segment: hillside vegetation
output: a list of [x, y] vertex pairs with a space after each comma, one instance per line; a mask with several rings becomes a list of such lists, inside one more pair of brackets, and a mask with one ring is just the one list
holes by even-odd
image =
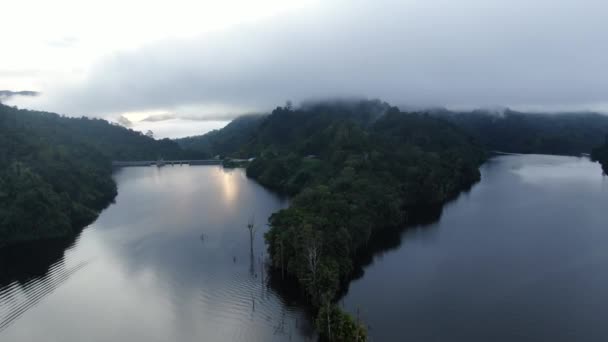
[[246, 148], [247, 144], [253, 137], [259, 126], [264, 121], [265, 115], [247, 115], [236, 118], [226, 126], [220, 130], [214, 130], [204, 135], [177, 139], [176, 142], [183, 148], [188, 150], [195, 151], [206, 158], [211, 158], [218, 155], [223, 156], [227, 155], [237, 158], [245, 158], [247, 153]]
[[157, 141], [135, 132], [99, 119], [77, 118], [67, 118], [52, 113], [22, 110], [0, 104], [0, 246], [18, 241], [65, 236], [71, 234], [94, 220], [100, 210], [109, 204], [116, 195], [116, 186], [111, 177], [111, 160], [146, 159], [156, 159], [160, 157], [182, 157], [187, 154], [174, 142], [168, 139]]
[[446, 119], [461, 128], [489, 150], [516, 153], [528, 153], [574, 155], [585, 153], [590, 153], [593, 148], [603, 143], [608, 130], [608, 116], [595, 113], [582, 112], [578, 113], [544, 114], [535, 113], [533, 114], [506, 110], [498, 115], [484, 111], [476, 111], [464, 113], [457, 113], [445, 111], [434, 112], [433, 115]]

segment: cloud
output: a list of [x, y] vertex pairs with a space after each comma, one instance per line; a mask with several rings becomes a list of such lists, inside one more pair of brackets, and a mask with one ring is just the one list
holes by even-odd
[[151, 115], [140, 121], [153, 122], [157, 122], [175, 119], [176, 117], [176, 115], [171, 113], [162, 113], [164, 114], [159, 114]]
[[[229, 121], [235, 118], [244, 114], [252, 114], [250, 113], [244, 113], [240, 112], [236, 113], [223, 113], [189, 114], [186, 112], [180, 113], [182, 114], [170, 113], [152, 114], [139, 121], [142, 122], [160, 122], [167, 121], [175, 119], [179, 119], [187, 121]], [[195, 110], [194, 108], [189, 111]]]
[[185, 120], [177, 118], [179, 119], [173, 119], [155, 122], [143, 121], [135, 122], [130, 128], [143, 132], [147, 132], [149, 130], [153, 131], [155, 137], [160, 139], [165, 138], [178, 138], [204, 134], [212, 130], [224, 127], [227, 123], [227, 121], [213, 121], [213, 120], [197, 121]]
[[38, 70], [27, 70], [13, 69], [9, 70], [5, 69], [0, 69], [0, 77], [32, 77], [40, 75], [40, 71]]
[[52, 47], [57, 48], [69, 48], [74, 46], [79, 43], [79, 39], [76, 37], [71, 36], [67, 36], [59, 39], [51, 40], [48, 41], [47, 44]]
[[188, 116], [180, 109], [225, 106], [225, 113], [234, 113], [236, 108], [245, 111], [264, 111], [291, 100], [297, 103], [308, 99], [353, 96], [380, 98], [395, 104], [473, 107], [499, 105], [516, 107], [601, 109], [608, 101], [608, 69], [604, 66], [608, 48], [604, 42], [608, 24], [605, 19], [608, 3], [604, 1], [535, 0], [504, 0], [355, 1], [328, 1], [313, 7], [185, 40], [167, 40], [112, 55], [95, 66], [82, 83], [53, 89], [45, 99], [48, 109], [73, 114], [104, 115], [129, 111], [166, 110], [180, 117]]
[[0, 101], [5, 101], [17, 96], [35, 97], [40, 95], [40, 93], [35, 91], [16, 91], [4, 90], [0, 90]]
[[116, 120], [116, 122], [124, 127], [129, 128], [133, 127], [133, 121], [132, 123], [129, 119], [122, 115], [120, 115]]

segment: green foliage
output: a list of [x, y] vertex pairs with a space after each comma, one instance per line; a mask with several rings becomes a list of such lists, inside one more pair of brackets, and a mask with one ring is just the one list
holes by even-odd
[[[258, 134], [254, 135], [248, 148], [258, 156], [247, 168], [247, 174], [266, 186], [293, 196], [291, 206], [272, 215], [269, 220], [271, 229], [265, 234], [273, 266], [297, 278], [313, 304], [318, 307], [333, 299], [341, 283], [348, 280], [353, 270], [353, 259], [358, 250], [366, 245], [372, 235], [385, 228], [403, 225], [419, 206], [441, 204], [480, 178], [478, 167], [485, 157], [483, 150], [457, 128], [446, 121], [423, 114], [407, 114], [377, 101], [363, 102], [351, 104], [333, 103], [294, 109], [278, 108], [261, 124]], [[331, 311], [338, 328], [330, 340], [350, 340], [352, 331], [358, 331], [348, 315]]]
[[211, 158], [217, 156], [215, 155], [247, 158], [249, 157], [243, 149], [250, 141], [254, 133], [258, 128], [265, 116], [261, 115], [247, 115], [235, 119], [226, 126], [220, 130], [215, 130], [201, 136], [188, 137], [175, 140], [182, 148], [200, 153], [204, 158]]
[[0, 196], [0, 241], [31, 239], [40, 236], [52, 237], [65, 235], [71, 232], [70, 215], [71, 209], [70, 202], [65, 200], [66, 195], [60, 195], [54, 191], [50, 185], [44, 181], [28, 167], [16, 161], [3, 171], [0, 178], [0, 188], [2, 192]]
[[503, 114], [497, 115], [482, 111], [476, 111], [468, 113], [453, 113], [447, 112], [435, 113], [433, 114], [446, 119], [463, 129], [490, 150], [517, 153], [536, 153], [574, 155], [582, 153], [589, 153], [593, 148], [603, 143], [605, 136], [608, 132], [608, 116], [586, 112], [578, 113], [546, 114], [535, 113], [529, 114], [506, 110]]
[[174, 158], [186, 157], [189, 153], [181, 149], [175, 142], [166, 139], [158, 141], [131, 130], [97, 119], [62, 117], [56, 114], [22, 110], [0, 104], [0, 245], [17, 241], [64, 236], [93, 221], [100, 210], [109, 204], [116, 195], [116, 186], [111, 177], [111, 160]]
[[328, 304], [321, 307], [316, 319], [316, 325], [317, 329], [324, 338], [329, 341], [344, 342], [358, 342], [367, 341], [367, 332], [365, 328], [361, 323], [357, 322], [348, 314], [343, 311], [337, 306]]

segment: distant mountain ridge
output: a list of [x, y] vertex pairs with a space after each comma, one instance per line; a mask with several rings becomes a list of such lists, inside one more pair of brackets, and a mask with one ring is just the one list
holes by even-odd
[[[489, 150], [517, 153], [537, 153], [575, 155], [583, 153], [591, 153], [592, 149], [602, 144], [608, 131], [608, 116], [594, 112], [528, 113], [515, 111], [505, 107], [467, 111], [452, 111], [438, 107], [408, 112], [413, 113], [424, 113], [448, 121], [462, 129]], [[199, 151], [209, 156], [226, 155], [237, 157], [249, 157], [254, 149], [254, 145], [273, 140], [286, 140], [294, 133], [289, 121], [297, 118], [282, 117], [270, 119], [268, 115], [238, 117], [222, 129], [213, 131], [201, 136], [195, 136], [175, 140], [183, 147]], [[390, 106], [379, 101], [359, 102], [359, 106], [363, 103], [370, 108], [358, 108], [358, 112], [366, 112], [370, 122], [382, 116]], [[356, 106], [355, 103], [331, 101], [307, 104], [302, 108], [306, 110], [326, 107], [327, 113], [331, 113], [330, 106]], [[281, 129], [275, 132], [279, 135], [271, 137], [264, 133], [265, 127], [271, 125], [270, 121], [276, 121], [272, 125], [281, 125]], [[243, 149], [245, 141], [251, 146]], [[359, 120], [365, 120], [362, 116]], [[326, 123], [332, 119], [328, 118]]]
[[592, 149], [603, 143], [608, 130], [608, 115], [589, 112], [539, 113], [526, 113], [505, 109], [500, 113], [484, 110], [477, 110], [469, 112], [437, 112], [432, 114], [448, 121], [461, 128], [488, 149], [514, 153], [529, 153], [575, 155], [583, 153], [591, 153]]
[[223, 128], [218, 130], [214, 130], [203, 135], [177, 139], [175, 140], [182, 148], [198, 152], [209, 158], [219, 155], [223, 156], [228, 155], [234, 157], [248, 157], [247, 152], [243, 147], [253, 139], [254, 134], [267, 116], [268, 115], [245, 115], [236, 118]]

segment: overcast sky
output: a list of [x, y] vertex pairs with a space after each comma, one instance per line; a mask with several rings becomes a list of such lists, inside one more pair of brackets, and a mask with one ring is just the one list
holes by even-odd
[[[136, 122], [150, 115], [188, 124], [192, 132], [165, 133], [169, 136], [195, 134], [200, 124], [206, 130], [222, 123], [218, 119], [248, 112], [267, 111], [291, 99], [295, 104], [307, 99], [357, 96], [382, 99], [396, 105], [439, 106], [466, 108], [500, 105], [532, 110], [591, 110], [608, 111], [608, 19], [608, 2], [591, 0], [431, 0], [317, 1], [313, 0], [145, 1], [41, 1], [21, 0], [2, 3], [2, 52], [0, 56], [0, 89], [41, 91], [38, 97], [13, 97], [10, 104], [74, 115], [100, 116], [116, 120], [121, 114]], [[146, 121], [146, 127], [162, 127], [164, 120]]]

